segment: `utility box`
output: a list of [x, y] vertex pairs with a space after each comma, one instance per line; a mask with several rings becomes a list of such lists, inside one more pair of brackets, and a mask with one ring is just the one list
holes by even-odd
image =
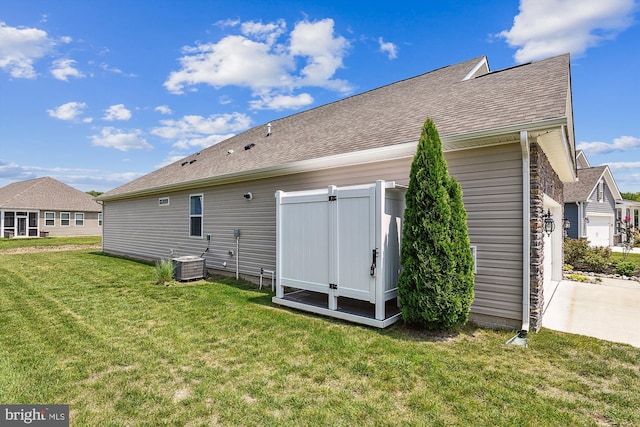
[[197, 256], [183, 256], [178, 258], [173, 258], [172, 261], [174, 268], [174, 278], [179, 281], [183, 281], [201, 279], [205, 276], [205, 258]]
[[373, 184], [344, 187], [330, 186], [326, 189], [294, 192], [277, 191], [276, 196], [276, 294], [272, 302], [282, 305], [372, 326], [383, 328], [397, 321], [400, 316], [397, 301], [397, 284], [400, 268], [400, 254], [405, 188], [390, 182], [380, 180]]

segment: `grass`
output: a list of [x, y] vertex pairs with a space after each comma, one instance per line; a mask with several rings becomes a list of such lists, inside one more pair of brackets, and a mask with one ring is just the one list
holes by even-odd
[[470, 327], [451, 337], [412, 330], [398, 324], [382, 331], [275, 307], [268, 292], [234, 280], [196, 281], [168, 287], [154, 285], [153, 266], [84, 250], [0, 256], [0, 403], [69, 403], [72, 425], [289, 426], [295, 425], [378, 426], [474, 426], [640, 425], [640, 350], [629, 346], [545, 330], [530, 336], [529, 348], [504, 345], [515, 333]]
[[[637, 265], [640, 266], [640, 254], [634, 253], [628, 253], [627, 256], [626, 260], [629, 261], [633, 262]], [[611, 261], [612, 263], [616, 262], [621, 261], [623, 260], [624, 254], [621, 252], [612, 252], [611, 257]]]
[[20, 248], [35, 247], [48, 247], [72, 245], [97, 245], [101, 243], [101, 236], [80, 236], [78, 237], [58, 237], [36, 238], [14, 238], [10, 239], [4, 238], [0, 238], [0, 251]]

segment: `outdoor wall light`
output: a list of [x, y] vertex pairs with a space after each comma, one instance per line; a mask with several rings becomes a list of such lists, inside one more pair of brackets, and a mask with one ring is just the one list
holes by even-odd
[[555, 228], [555, 223], [553, 219], [549, 208], [547, 212], [547, 213], [543, 215], [544, 221], [544, 230], [546, 233], [549, 237], [554, 230]]
[[570, 228], [571, 225], [570, 220], [566, 219], [568, 218], [563, 218], [563, 227], [565, 230]]

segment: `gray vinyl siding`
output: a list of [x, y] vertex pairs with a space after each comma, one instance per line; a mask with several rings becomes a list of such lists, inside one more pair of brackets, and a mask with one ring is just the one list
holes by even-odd
[[579, 230], [578, 207], [575, 203], [568, 203], [564, 205], [564, 212], [565, 218], [570, 221], [570, 226], [567, 232], [568, 237], [574, 239], [578, 239]]
[[[236, 257], [228, 254], [237, 250], [233, 230], [239, 227], [241, 234], [239, 245], [239, 271], [242, 276], [259, 276], [261, 268], [275, 270], [275, 190], [292, 191], [323, 188], [329, 185], [341, 186], [370, 183], [378, 179], [408, 184], [411, 157], [363, 165], [289, 175], [285, 176], [116, 201], [106, 201], [103, 208], [105, 220], [104, 225], [103, 247], [106, 252], [151, 260], [169, 257], [172, 249], [174, 256], [202, 254], [207, 248], [206, 233], [213, 235], [206, 257], [207, 268], [235, 273]], [[462, 185], [471, 241], [477, 248], [476, 298], [471, 311], [484, 315], [512, 319], [521, 319], [522, 283], [522, 175], [519, 143], [446, 153], [450, 171]], [[189, 237], [189, 209], [188, 199], [190, 194], [203, 194], [203, 239]], [[170, 197], [169, 206], [158, 206], [159, 197]], [[254, 199], [246, 200], [242, 195], [251, 191]]]
[[468, 225], [471, 244], [477, 246], [477, 270], [475, 278], [475, 298], [471, 312], [489, 316], [521, 320], [522, 312], [522, 243], [522, 200], [523, 196], [522, 181], [522, 164], [520, 146], [516, 143], [487, 148], [447, 153], [446, 158], [450, 172], [462, 185], [464, 202], [468, 215]]
[[596, 187], [589, 197], [588, 201], [585, 204], [585, 211], [587, 216], [590, 213], [594, 213], [615, 215], [615, 200], [605, 180], [603, 187], [604, 193], [604, 199], [602, 203], [597, 200], [597, 185]]
[[[50, 237], [75, 236], [100, 236], [102, 233], [102, 228], [98, 222], [98, 212], [64, 211], [41, 210], [39, 214], [39, 219], [40, 231], [48, 232]], [[54, 212], [55, 216], [55, 226], [46, 226], [45, 217], [45, 212]], [[70, 212], [70, 226], [61, 226], [60, 217], [61, 212]], [[75, 226], [75, 213], [84, 213], [84, 226]]]

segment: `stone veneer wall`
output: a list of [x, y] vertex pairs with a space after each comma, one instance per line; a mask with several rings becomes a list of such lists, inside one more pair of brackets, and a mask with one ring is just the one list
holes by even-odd
[[[543, 289], [544, 265], [543, 221], [544, 207], [543, 209], [544, 193], [562, 205], [563, 199], [563, 184], [559, 177], [550, 164], [546, 155], [537, 143], [533, 142], [530, 146], [530, 189], [531, 193], [530, 210], [531, 223], [530, 228], [531, 235], [530, 242], [531, 247], [530, 292], [530, 328], [538, 332], [542, 325], [542, 316], [544, 300]], [[556, 218], [556, 225], [562, 228], [562, 218]]]

